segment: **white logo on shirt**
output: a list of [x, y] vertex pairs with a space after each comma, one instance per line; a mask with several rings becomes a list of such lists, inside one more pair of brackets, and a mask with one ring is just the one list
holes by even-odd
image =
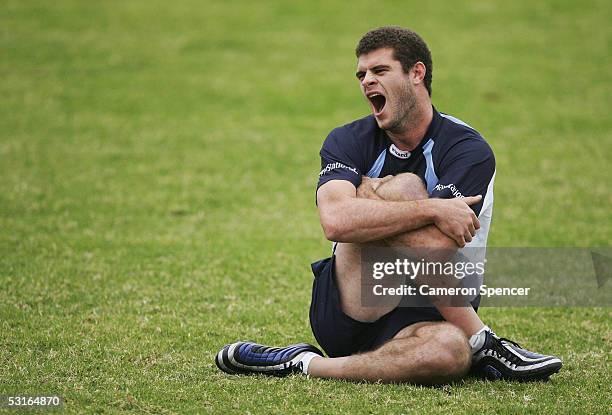
[[411, 152], [401, 150], [394, 145], [396, 144], [392, 144], [389, 149], [391, 153], [392, 154], [396, 157], [402, 159], [407, 159], [411, 156]]
[[449, 189], [452, 195], [455, 197], [464, 198], [463, 194], [459, 191], [455, 185], [455, 184], [451, 183], [446, 185], [438, 184], [434, 187], [434, 190], [439, 191], [446, 190], [444, 189]]
[[346, 169], [358, 175], [359, 175], [358, 171], [354, 168], [348, 166], [344, 164], [337, 162], [329, 164], [327, 166], [320, 171], [319, 176], [322, 176], [336, 169]]

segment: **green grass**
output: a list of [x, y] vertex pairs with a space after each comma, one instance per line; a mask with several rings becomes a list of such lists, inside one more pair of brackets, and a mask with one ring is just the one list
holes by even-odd
[[313, 340], [307, 316], [312, 278], [308, 263], [329, 254], [330, 244], [322, 237], [314, 202], [321, 141], [332, 128], [367, 113], [355, 80], [353, 48], [364, 31], [383, 24], [400, 24], [417, 30], [428, 41], [434, 56], [434, 105], [475, 125], [487, 138], [497, 154], [495, 215], [490, 246], [609, 246], [611, 238], [612, 71], [612, 8], [607, 1], [423, 2], [289, 2], [3, 1], [0, 16], [0, 394], [51, 393], [65, 397], [65, 412], [234, 413], [419, 413], [530, 412], [603, 413], [611, 411], [610, 308], [484, 309], [481, 314], [497, 331], [537, 349], [559, 354], [567, 364], [549, 384], [489, 383], [471, 380], [442, 388], [357, 384], [294, 377], [286, 380], [227, 376], [217, 371], [212, 358], [221, 345], [236, 339], [253, 339], [272, 344]]

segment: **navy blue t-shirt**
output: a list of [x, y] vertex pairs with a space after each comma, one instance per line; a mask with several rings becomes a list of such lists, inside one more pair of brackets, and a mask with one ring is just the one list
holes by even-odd
[[331, 180], [347, 180], [357, 187], [361, 184], [362, 176], [376, 178], [408, 172], [418, 175], [424, 182], [430, 197], [447, 198], [482, 195], [482, 201], [472, 207], [481, 222], [481, 229], [470, 245], [485, 246], [492, 213], [493, 195], [493, 185], [495, 173], [495, 159], [491, 148], [480, 134], [467, 124], [451, 116], [440, 113], [434, 107], [432, 120], [423, 139], [417, 148], [410, 152], [403, 151], [397, 148], [383, 130], [379, 128], [374, 117], [370, 115], [335, 129], [328, 135], [320, 151], [321, 161], [321, 169], [317, 188]]

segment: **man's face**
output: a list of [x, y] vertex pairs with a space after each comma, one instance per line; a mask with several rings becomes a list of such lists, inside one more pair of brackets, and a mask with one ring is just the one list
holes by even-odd
[[416, 107], [416, 98], [414, 89], [410, 81], [410, 74], [403, 71], [401, 63], [393, 58], [393, 48], [381, 48], [359, 56], [356, 76], [360, 82], [361, 89], [368, 102], [380, 128], [400, 134], [407, 125]]

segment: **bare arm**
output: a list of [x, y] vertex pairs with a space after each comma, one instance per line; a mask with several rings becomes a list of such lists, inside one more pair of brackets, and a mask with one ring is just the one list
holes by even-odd
[[326, 237], [330, 240], [340, 242], [362, 243], [384, 239], [434, 223], [443, 232], [456, 241], [459, 246], [464, 246], [467, 238], [471, 239], [475, 229], [479, 228], [478, 220], [468, 205], [480, 201], [480, 196], [457, 199], [430, 199], [399, 202], [358, 198], [356, 188], [350, 182], [342, 180], [333, 180], [321, 186], [317, 193], [317, 199], [321, 223]]

